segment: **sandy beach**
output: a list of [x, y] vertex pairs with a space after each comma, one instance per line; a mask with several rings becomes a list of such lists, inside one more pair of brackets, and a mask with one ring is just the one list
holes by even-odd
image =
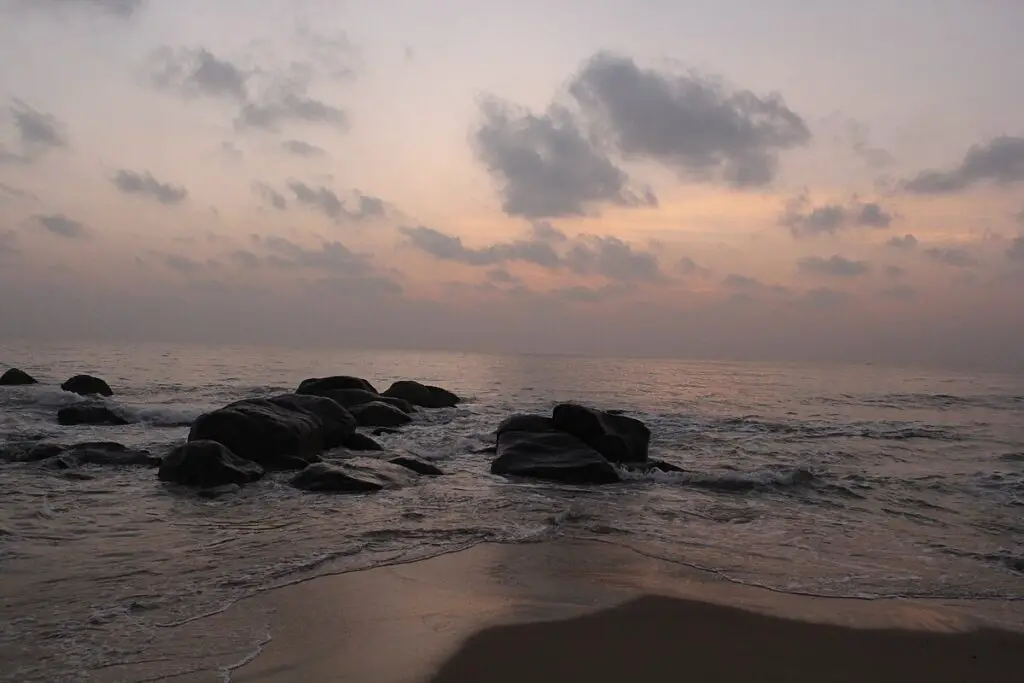
[[865, 601], [794, 596], [721, 581], [699, 571], [654, 559], [625, 548], [597, 543], [559, 542], [521, 546], [485, 545], [415, 563], [316, 579], [263, 594], [246, 607], [270, 614], [269, 642], [250, 662], [230, 672], [230, 680], [239, 683], [358, 681], [368, 683], [484, 681], [780, 681], [857, 681], [1008, 682], [1018, 680], [1024, 661], [1024, 633], [994, 628], [986, 617], [1018, 618], [1020, 607], [1010, 604], [937, 603], [907, 600]]

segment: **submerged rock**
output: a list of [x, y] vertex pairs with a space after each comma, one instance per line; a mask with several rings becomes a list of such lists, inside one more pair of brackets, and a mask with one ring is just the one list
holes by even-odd
[[643, 462], [647, 459], [650, 436], [650, 431], [644, 423], [636, 419], [574, 404], [559, 404], [553, 409], [552, 421], [555, 428], [575, 436], [596, 450], [612, 463], [630, 463]]
[[154, 467], [160, 465], [160, 458], [152, 455], [148, 450], [130, 448], [117, 442], [85, 442], [67, 447], [53, 460], [52, 465], [62, 469], [88, 464], [114, 466], [145, 466]]
[[330, 463], [323, 462], [314, 464], [304, 469], [292, 478], [291, 484], [297, 488], [313, 492], [361, 493], [378, 491], [387, 488], [397, 488], [414, 484], [419, 476], [408, 468], [378, 459], [358, 456], [344, 460]]
[[102, 379], [89, 375], [82, 374], [71, 377], [60, 386], [62, 390], [85, 396], [94, 395], [99, 395], [107, 397], [112, 396], [113, 392], [107, 383]]
[[7, 462], [15, 462], [20, 463], [37, 462], [57, 456], [65, 450], [66, 446], [58, 444], [29, 442], [4, 443], [0, 448], [0, 460]]
[[415, 406], [427, 408], [437, 408], [452, 407], [460, 403], [460, 398], [453, 393], [442, 388], [407, 380], [402, 380], [393, 383], [386, 391], [382, 392], [382, 396], [402, 399]]
[[619, 475], [609, 461], [597, 451], [573, 435], [551, 428], [545, 429], [538, 425], [535, 430], [517, 429], [507, 429], [498, 434], [497, 457], [491, 464], [491, 472], [495, 474], [528, 477], [573, 484], [595, 484], [614, 483], [620, 481]]
[[211, 440], [222, 444], [239, 457], [255, 462], [268, 469], [295, 469], [316, 460], [319, 453], [342, 444], [355, 433], [356, 421], [349, 412], [331, 399], [312, 395], [285, 394], [277, 397], [241, 400], [200, 416], [193, 424], [187, 441]]
[[37, 384], [37, 380], [24, 371], [16, 368], [9, 369], [0, 376], [0, 386], [19, 386]]
[[416, 456], [406, 455], [402, 455], [391, 458], [388, 462], [411, 470], [421, 475], [436, 476], [442, 475], [445, 473], [434, 464]]
[[65, 406], [59, 409], [57, 415], [58, 424], [65, 426], [86, 425], [97, 425], [114, 426], [131, 424], [131, 422], [104, 405], [84, 404]]
[[361, 378], [349, 376], [333, 376], [321, 378], [309, 378], [301, 382], [295, 393], [302, 394], [324, 395], [328, 391], [352, 389], [364, 391], [376, 395], [379, 391], [368, 381]]
[[350, 408], [351, 413], [359, 427], [398, 427], [409, 423], [413, 420], [408, 414], [389, 404], [379, 401], [357, 405]]
[[265, 474], [263, 468], [256, 463], [239, 457], [223, 444], [207, 440], [194, 440], [178, 446], [162, 459], [158, 474], [159, 480], [206, 489], [212, 489], [228, 485], [239, 485], [258, 480]]

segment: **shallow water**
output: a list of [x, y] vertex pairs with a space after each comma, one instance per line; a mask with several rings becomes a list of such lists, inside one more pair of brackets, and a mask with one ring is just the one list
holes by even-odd
[[[290, 391], [305, 377], [339, 374], [362, 375], [382, 389], [394, 379], [411, 378], [448, 387], [467, 398], [458, 408], [423, 412], [402, 433], [380, 437], [382, 444], [433, 458], [448, 474], [413, 488], [364, 496], [322, 496], [295, 491], [277, 474], [223, 499], [205, 500], [161, 485], [150, 468], [83, 467], [74, 477], [33, 464], [0, 464], [0, 661], [19, 661], [17, 667], [0, 666], [0, 681], [94, 680], [114, 664], [154, 658], [182, 622], [229, 605], [243, 595], [313, 575], [424, 557], [486, 541], [521, 543], [568, 536], [639, 546], [660, 557], [713, 571], [728, 579], [793, 592], [853, 597], [916, 596], [1004, 601], [1024, 598], [1024, 375], [968, 375], [888, 368], [742, 364], [428, 353], [323, 351], [135, 345], [0, 348], [0, 367], [20, 366], [43, 382], [38, 387], [0, 388], [0, 442], [112, 440], [161, 452], [185, 437], [191, 418], [238, 398]], [[493, 442], [492, 429], [510, 412], [545, 411], [564, 399], [626, 410], [652, 427], [652, 455], [687, 468], [684, 474], [629, 475], [620, 486], [580, 487], [510, 481], [488, 474], [489, 455], [472, 452]], [[112, 402], [141, 422], [123, 427], [59, 427], [55, 421], [56, 408], [79, 399], [58, 389], [61, 381], [81, 371], [103, 376], [116, 391]], [[257, 626], [224, 637], [223, 647], [244, 653], [264, 636]], [[181, 663], [167, 656], [168, 672]]]

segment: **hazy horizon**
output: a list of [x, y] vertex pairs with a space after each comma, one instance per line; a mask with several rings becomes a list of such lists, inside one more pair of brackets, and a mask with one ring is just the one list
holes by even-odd
[[773, 0], [520, 3], [314, 1], [0, 0], [0, 340], [230, 343], [303, 347], [391, 348], [654, 357], [940, 364], [1024, 367], [1024, 93], [1013, 81], [1024, 68], [1017, 27], [1024, 25], [1024, 4], [1010, 0], [819, 3]]

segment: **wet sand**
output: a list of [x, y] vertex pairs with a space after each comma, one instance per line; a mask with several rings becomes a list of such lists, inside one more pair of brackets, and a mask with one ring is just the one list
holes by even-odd
[[933, 682], [1010, 683], [1024, 677], [1024, 633], [995, 629], [985, 617], [1001, 617], [1020, 622], [1021, 603], [941, 603], [906, 600], [871, 601], [794, 596], [726, 582], [699, 571], [653, 559], [625, 548], [600, 543], [560, 542], [534, 545], [487, 545], [415, 563], [315, 579], [262, 594], [251, 602], [269, 616], [270, 641], [252, 661], [229, 674], [235, 683], [358, 681], [362, 683], [453, 682], [636, 681], [887, 682], [920, 680]]

